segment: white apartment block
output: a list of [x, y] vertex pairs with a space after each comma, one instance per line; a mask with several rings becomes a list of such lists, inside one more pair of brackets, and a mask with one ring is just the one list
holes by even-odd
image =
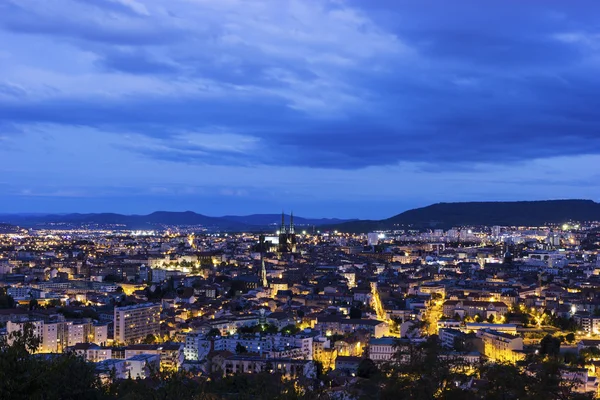
[[160, 333], [160, 316], [161, 308], [159, 304], [147, 303], [124, 307], [116, 307], [114, 311], [114, 339], [121, 343], [134, 343], [142, 341], [148, 334], [157, 335]]

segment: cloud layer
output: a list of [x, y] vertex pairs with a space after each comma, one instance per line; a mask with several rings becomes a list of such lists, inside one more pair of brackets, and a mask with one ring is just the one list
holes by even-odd
[[167, 209], [191, 208], [208, 213], [263, 212], [289, 205], [313, 215], [381, 217], [434, 201], [580, 197], [600, 199], [597, 170], [593, 166], [600, 156], [600, 73], [600, 29], [593, 17], [600, 9], [597, 3], [490, 1], [484, 7], [474, 1], [459, 1], [449, 5], [439, 1], [355, 0], [97, 0], [57, 0], [50, 2], [6, 0], [0, 8], [0, 88], [0, 188], [5, 185], [0, 200], [8, 211], [136, 211], [151, 207]]

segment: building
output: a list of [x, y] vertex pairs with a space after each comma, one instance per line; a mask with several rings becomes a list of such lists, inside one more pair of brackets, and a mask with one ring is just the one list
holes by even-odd
[[125, 367], [128, 375], [133, 379], [145, 379], [150, 377], [154, 373], [158, 373], [160, 366], [160, 356], [153, 354], [139, 354], [125, 360]]
[[383, 321], [371, 319], [344, 319], [337, 316], [327, 316], [325, 317], [319, 317], [318, 322], [315, 328], [320, 330], [325, 334], [329, 336], [333, 334], [339, 334], [343, 335], [353, 333], [359, 331], [365, 331], [372, 335], [373, 337], [380, 338], [389, 334], [389, 326]]
[[576, 312], [573, 316], [576, 323], [581, 326], [582, 330], [586, 333], [596, 335], [600, 333], [600, 316], [595, 316], [589, 313], [581, 312]]
[[101, 361], [95, 364], [95, 373], [100, 379], [102, 383], [107, 383], [114, 379], [120, 380], [128, 378], [126, 361], [122, 359], [106, 359], [108, 360]]
[[367, 234], [367, 239], [369, 247], [370, 246], [374, 246], [378, 245], [380, 237], [380, 234], [376, 232], [372, 232]]
[[184, 357], [186, 361], [204, 361], [207, 357], [210, 352], [213, 348], [211, 340], [206, 339], [205, 335], [197, 333], [190, 333], [186, 335], [184, 351]]
[[444, 316], [451, 318], [458, 314], [459, 317], [463, 317], [467, 316], [473, 318], [478, 315], [482, 318], [487, 319], [491, 314], [496, 319], [502, 316], [508, 312], [508, 308], [506, 304], [502, 302], [474, 301], [460, 300], [446, 300], [443, 305], [443, 312]]
[[358, 367], [362, 359], [361, 357], [349, 356], [338, 356], [335, 361], [335, 370], [342, 372], [349, 375], [355, 375], [358, 369]]
[[128, 359], [135, 356], [145, 354], [158, 355], [160, 359], [160, 366], [161, 370], [178, 370], [184, 362], [184, 344], [180, 343], [166, 343], [162, 344], [142, 344], [127, 346], [125, 349], [125, 358]]
[[376, 363], [387, 362], [391, 360], [394, 356], [396, 352], [395, 341], [396, 339], [389, 337], [383, 337], [378, 339], [370, 339], [368, 345], [368, 354], [370, 359]]
[[223, 375], [228, 375], [240, 373], [255, 373], [264, 371], [280, 373], [289, 378], [298, 377], [303, 377], [314, 378], [316, 375], [316, 367], [314, 362], [309, 360], [278, 358], [264, 358], [257, 355], [230, 355], [225, 357], [220, 358], [217, 365], [212, 365], [214, 369], [223, 371]]
[[40, 344], [36, 351], [38, 353], [62, 353], [68, 344], [68, 331], [65, 322], [61, 321], [57, 322], [45, 322], [42, 320], [25, 320], [21, 321], [8, 321], [6, 328], [9, 339], [9, 343], [11, 343], [11, 334], [15, 332], [22, 332], [28, 323], [32, 328], [33, 335], [38, 337], [40, 340]]
[[161, 309], [160, 305], [151, 303], [146, 303], [124, 307], [116, 307], [114, 310], [114, 338], [117, 342], [124, 343], [133, 343], [140, 342], [149, 335], [160, 335], [160, 313]]
[[278, 233], [279, 238], [278, 249], [279, 253], [296, 253], [296, 246], [297, 242], [296, 237], [293, 219], [293, 213], [291, 213], [290, 218], [290, 223], [289, 228], [285, 226], [285, 216], [282, 212], [282, 218], [281, 225], [280, 229]]
[[493, 361], [505, 361], [514, 363], [525, 358], [523, 351], [523, 339], [520, 337], [496, 331], [489, 329], [477, 331], [477, 336], [483, 341], [484, 354], [487, 358]]

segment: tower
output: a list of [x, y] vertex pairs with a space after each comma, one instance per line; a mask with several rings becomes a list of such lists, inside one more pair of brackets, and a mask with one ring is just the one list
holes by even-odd
[[261, 283], [262, 287], [264, 288], [268, 287], [268, 283], [267, 278], [266, 269], [264, 261], [264, 236], [260, 234], [260, 238], [259, 240], [260, 244], [260, 248], [261, 270], [261, 277], [260, 275]]
[[294, 253], [296, 250], [296, 240], [294, 224], [293, 219], [293, 212], [291, 213], [290, 218], [290, 223], [289, 227], [285, 227], [285, 215], [282, 211], [282, 217], [281, 226], [279, 232], [279, 251], [280, 255], [286, 253]]

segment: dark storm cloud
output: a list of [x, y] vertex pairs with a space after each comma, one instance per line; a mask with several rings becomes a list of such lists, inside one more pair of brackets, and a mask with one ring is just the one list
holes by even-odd
[[[61, 96], [42, 96], [18, 103], [0, 98], [0, 121], [25, 124], [46, 123], [89, 126], [124, 134], [131, 132], [161, 139], [167, 151], [141, 147], [131, 150], [153, 158], [180, 162], [247, 165], [254, 164], [351, 169], [408, 162], [425, 163], [444, 169], [460, 169], [471, 163], [506, 163], [529, 159], [600, 152], [600, 122], [597, 73], [598, 47], [562, 35], [575, 33], [598, 41], [589, 14], [600, 9], [597, 3], [587, 3], [589, 7], [567, 7], [555, 2], [508, 6], [499, 2], [476, 8], [473, 2], [458, 2], [451, 7], [428, 1], [430, 8], [411, 2], [382, 1], [354, 3], [374, 20], [373, 27], [348, 11], [341, 20], [361, 35], [375, 31], [383, 33], [362, 43], [346, 42], [347, 48], [322, 45], [329, 37], [311, 37], [270, 19], [267, 33], [249, 39], [235, 29], [249, 18], [220, 25], [219, 18], [195, 22], [200, 28], [193, 32], [189, 26], [165, 24], [140, 3], [103, 0], [91, 6], [101, 16], [94, 19], [65, 18], [9, 2], [2, 6], [0, 24], [8, 31], [74, 39], [95, 55], [94, 71], [149, 77], [165, 85], [179, 85], [192, 91], [180, 94], [167, 88], [143, 94], [125, 92], [117, 96], [73, 95], [60, 88]], [[257, 139], [261, 147], [250, 154], [232, 154], [217, 150], [210, 156], [183, 143], [169, 143], [180, 131], [208, 131], [215, 125], [235, 134]], [[10, 83], [0, 85], [0, 94], [23, 96], [25, 92]], [[183, 8], [165, 13], [187, 18]], [[112, 11], [126, 19], [110, 21]], [[79, 0], [75, 2], [83, 11], [88, 5]], [[264, 24], [255, 16], [259, 22], [251, 26], [257, 30]], [[374, 45], [389, 40], [376, 51]], [[141, 22], [130, 27], [128, 20]], [[290, 34], [290, 42], [280, 39]]]

